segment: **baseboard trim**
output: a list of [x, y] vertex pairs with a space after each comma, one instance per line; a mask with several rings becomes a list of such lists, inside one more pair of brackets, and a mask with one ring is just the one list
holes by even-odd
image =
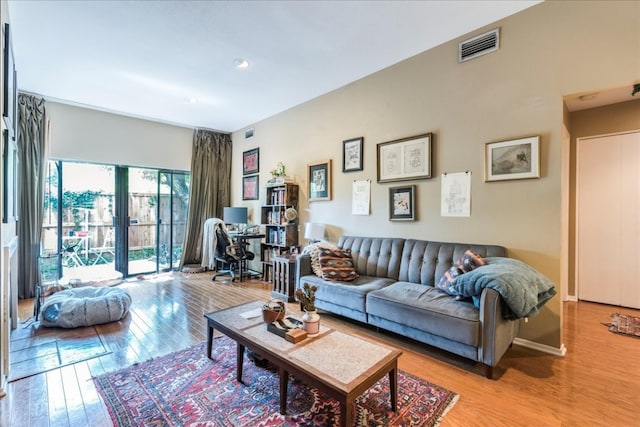
[[566, 301], [577, 302], [578, 300], [577, 296], [573, 295], [569, 295], [566, 297]]
[[514, 344], [535, 350], [550, 354], [557, 356], [563, 357], [566, 355], [567, 349], [563, 343], [560, 348], [558, 348], [519, 338], [516, 337], [513, 342]]

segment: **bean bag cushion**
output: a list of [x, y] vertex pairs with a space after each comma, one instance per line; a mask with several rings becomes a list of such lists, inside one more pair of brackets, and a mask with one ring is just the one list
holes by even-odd
[[101, 324], [120, 320], [127, 315], [131, 302], [131, 297], [127, 291], [119, 288], [109, 287], [81, 287], [58, 292], [49, 297], [41, 308], [40, 319], [41, 326], [71, 328]]

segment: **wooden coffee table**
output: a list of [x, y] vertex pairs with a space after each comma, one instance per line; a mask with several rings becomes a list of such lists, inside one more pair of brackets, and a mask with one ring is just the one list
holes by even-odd
[[296, 344], [291, 343], [267, 330], [262, 318], [260, 309], [264, 303], [259, 300], [211, 313], [205, 314], [208, 323], [207, 356], [212, 359], [213, 334], [216, 329], [237, 342], [237, 380], [241, 383], [245, 347], [267, 359], [279, 369], [280, 414], [286, 414], [289, 373], [309, 386], [317, 388], [338, 400], [340, 404], [342, 426], [353, 426], [353, 406], [354, 400], [385, 375], [389, 376], [391, 404], [392, 411], [397, 411], [397, 361], [402, 351], [367, 339], [324, 327], [317, 336], [308, 338]]

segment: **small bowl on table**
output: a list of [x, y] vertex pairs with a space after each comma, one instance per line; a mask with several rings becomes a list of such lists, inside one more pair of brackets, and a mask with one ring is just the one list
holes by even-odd
[[285, 306], [284, 302], [280, 301], [271, 301], [268, 303], [263, 305], [262, 310], [263, 319], [265, 323], [272, 323], [278, 320], [284, 319], [285, 315]]

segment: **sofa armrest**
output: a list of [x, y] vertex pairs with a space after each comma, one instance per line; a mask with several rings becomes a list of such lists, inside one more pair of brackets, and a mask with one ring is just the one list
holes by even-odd
[[295, 273], [296, 281], [296, 288], [301, 288], [300, 278], [303, 276], [314, 274], [311, 265], [311, 259], [309, 255], [305, 254], [299, 255], [296, 259], [296, 269]]
[[503, 316], [503, 302], [498, 292], [489, 288], [485, 288], [481, 295], [479, 313], [482, 330], [482, 343], [479, 347], [478, 352], [478, 360], [488, 366], [493, 367], [497, 365], [500, 359], [511, 345], [514, 339], [518, 333], [520, 324], [518, 320], [506, 320]]

